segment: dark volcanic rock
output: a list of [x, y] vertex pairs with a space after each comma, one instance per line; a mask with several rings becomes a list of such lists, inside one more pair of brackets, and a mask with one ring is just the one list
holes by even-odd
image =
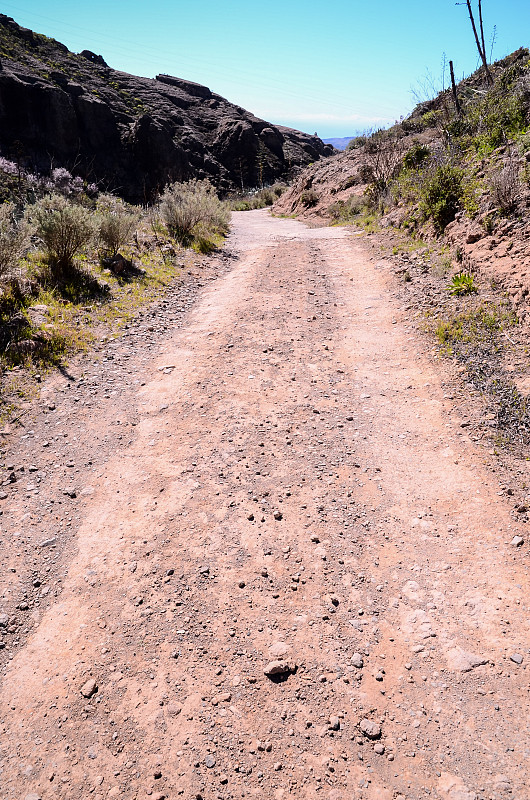
[[317, 137], [269, 124], [196, 83], [162, 74], [153, 79], [137, 77], [111, 69], [101, 56], [87, 50], [75, 55], [58, 42], [19, 26], [9, 17], [0, 14], [0, 153], [32, 169], [46, 171], [52, 166], [63, 166], [106, 189], [117, 192], [134, 203], [149, 200], [169, 181], [208, 177], [222, 191], [253, 187], [285, 176], [293, 168], [304, 166], [333, 151]]

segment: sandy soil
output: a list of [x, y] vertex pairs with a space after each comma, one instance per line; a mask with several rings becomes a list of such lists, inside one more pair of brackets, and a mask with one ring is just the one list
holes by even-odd
[[84, 362], [45, 387], [42, 410], [13, 446], [12, 469], [4, 472], [2, 594], [1, 797], [10, 800], [102, 798], [312, 798], [331, 800], [477, 800], [530, 797], [528, 546], [512, 544], [514, 536], [525, 537], [495, 474], [454, 413], [440, 374], [392, 293], [393, 272], [346, 229], [312, 228], [259, 211], [236, 214], [229, 247], [237, 256], [193, 297], [175, 293], [104, 352], [106, 361]]

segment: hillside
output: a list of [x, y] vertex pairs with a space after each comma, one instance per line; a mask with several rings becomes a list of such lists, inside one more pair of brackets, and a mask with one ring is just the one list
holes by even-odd
[[494, 281], [508, 293], [520, 320], [528, 315], [527, 299], [530, 295], [530, 222], [528, 215], [530, 190], [530, 52], [522, 48], [491, 67], [495, 83], [491, 88], [486, 85], [480, 70], [459, 84], [457, 90], [459, 107], [457, 111], [450, 89], [417, 107], [410, 116], [388, 130], [377, 132], [368, 138], [356, 137], [345, 152], [307, 168], [274, 206], [278, 213], [297, 214], [365, 225], [367, 218], [373, 227], [381, 227], [390, 238], [393, 233], [406, 234], [410, 240], [431, 242], [446, 252], [447, 272], [467, 271]]
[[309, 164], [332, 152], [319, 138], [286, 128], [269, 124], [200, 85], [168, 75], [159, 75], [154, 79], [133, 76], [110, 68], [102, 57], [89, 51], [74, 54], [59, 42], [19, 26], [9, 17], [0, 14], [0, 155], [19, 162], [22, 166], [42, 172], [59, 165], [133, 202], [149, 201], [169, 181], [208, 177], [222, 191], [252, 187], [286, 176], [295, 168]]

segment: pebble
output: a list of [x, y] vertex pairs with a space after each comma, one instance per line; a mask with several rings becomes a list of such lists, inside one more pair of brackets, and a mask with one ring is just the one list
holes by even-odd
[[216, 760], [214, 756], [210, 754], [208, 754], [205, 759], [205, 764], [207, 768], [213, 768], [216, 764]]
[[512, 545], [517, 547], [522, 545], [524, 544], [524, 540], [521, 536], [515, 535], [511, 541]]
[[339, 717], [335, 715], [331, 715], [329, 718], [329, 723], [331, 730], [337, 731], [340, 730], [340, 721]]
[[351, 662], [353, 666], [359, 669], [363, 668], [364, 664], [363, 656], [359, 653], [354, 653], [354, 654], [351, 658]]
[[98, 691], [98, 687], [96, 681], [91, 678], [84, 683], [80, 690], [80, 692], [84, 697], [89, 698]]
[[519, 665], [522, 664], [523, 660], [523, 656], [521, 654], [515, 653], [510, 656], [510, 660], [515, 663]]
[[381, 735], [381, 727], [376, 723], [369, 719], [365, 718], [361, 720], [359, 725], [360, 729], [364, 735], [371, 739], [378, 739]]
[[379, 755], [383, 755], [385, 752], [385, 748], [383, 744], [381, 743], [376, 743], [374, 746], [374, 752]]

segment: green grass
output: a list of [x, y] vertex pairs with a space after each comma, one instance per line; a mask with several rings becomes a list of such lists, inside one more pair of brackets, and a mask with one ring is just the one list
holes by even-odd
[[465, 359], [474, 347], [486, 345], [495, 352], [499, 350], [498, 333], [517, 324], [517, 319], [506, 303], [483, 302], [478, 307], [449, 317], [436, 320], [434, 331], [443, 353], [450, 356], [459, 356]]
[[[2, 377], [0, 388], [0, 424], [12, 417], [20, 403], [34, 399], [38, 395], [40, 379], [59, 365], [65, 365], [73, 354], [89, 350], [94, 343], [105, 336], [115, 338], [121, 334], [125, 326], [137, 316], [138, 311], [160, 296], [169, 284], [180, 277], [190, 258], [192, 251], [179, 250], [176, 256], [168, 257], [158, 245], [138, 254], [132, 247], [121, 249], [124, 256], [133, 260], [146, 273], [118, 276], [101, 267], [95, 253], [77, 260], [71, 282], [54, 286], [41, 253], [33, 253], [24, 266], [28, 276], [29, 291], [21, 292], [5, 287], [0, 301], [0, 330], [8, 330], [9, 321], [15, 314], [20, 321], [16, 337], [17, 342], [35, 342], [33, 352], [26, 352], [24, 344], [0, 355], [0, 370]], [[32, 324], [29, 318], [29, 306], [47, 306], [43, 324]], [[168, 242], [164, 236], [158, 244]]]

